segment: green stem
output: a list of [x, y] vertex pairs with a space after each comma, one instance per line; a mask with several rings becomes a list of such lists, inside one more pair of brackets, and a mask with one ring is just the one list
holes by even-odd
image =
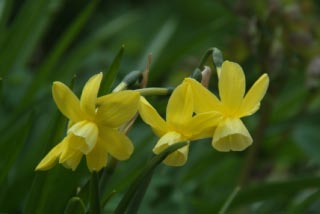
[[221, 66], [223, 62], [223, 57], [221, 51], [217, 48], [213, 47], [213, 48], [208, 49], [202, 58], [202, 59], [198, 67], [199, 69], [203, 69], [203, 68], [207, 61], [210, 56], [212, 56], [213, 62], [218, 70]]
[[[139, 189], [143, 184], [146, 178], [150, 177], [150, 181], [153, 172], [156, 167], [170, 154], [178, 149], [179, 149], [189, 144], [187, 143], [189, 142], [180, 142], [182, 143], [177, 143], [168, 147], [158, 155], [154, 156], [144, 169], [142, 171], [139, 175], [132, 183], [128, 190], [124, 196], [121, 200], [114, 212], [116, 214], [123, 214], [126, 210], [132, 200]], [[143, 195], [138, 196], [143, 198]]]
[[130, 204], [130, 206], [128, 208], [128, 213], [133, 214], [139, 213], [138, 212], [139, 208], [141, 203], [148, 188], [151, 181], [153, 172], [151, 172], [145, 179], [144, 177], [144, 181], [143, 181], [141, 186], [135, 195], [135, 196]]
[[100, 204], [99, 185], [99, 182], [98, 173], [94, 171], [95, 172], [92, 172], [90, 184], [90, 213], [95, 214], [99, 214], [101, 213]]
[[221, 214], [227, 213], [226, 212], [227, 210], [230, 206], [235, 197], [239, 192], [241, 188], [240, 186], [237, 186], [230, 195], [227, 199], [218, 213]]
[[116, 159], [111, 156], [109, 161], [106, 167], [103, 171], [103, 173], [101, 177], [99, 185], [101, 190], [100, 195], [103, 195], [105, 191], [106, 187], [106, 185], [110, 179], [114, 172], [118, 162]]
[[126, 75], [120, 83], [120, 84], [117, 85], [113, 91], [114, 92], [116, 92], [124, 90], [133, 85], [137, 82], [141, 82], [141, 81], [143, 77], [143, 73], [140, 71], [132, 71]]
[[173, 89], [169, 88], [161, 88], [152, 87], [148, 88], [136, 89], [135, 91], [140, 93], [142, 96], [159, 95], [168, 95], [172, 93]]
[[127, 83], [123, 82], [119, 83], [112, 91], [113, 92], [117, 92], [121, 91], [126, 90], [128, 86]]

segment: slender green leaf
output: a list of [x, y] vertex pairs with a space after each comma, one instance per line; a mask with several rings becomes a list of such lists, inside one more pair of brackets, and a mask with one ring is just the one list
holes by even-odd
[[64, 53], [67, 48], [71, 45], [75, 38], [81, 31], [87, 22], [91, 15], [95, 9], [98, 1], [94, 0], [89, 3], [80, 13], [71, 24], [63, 35], [59, 41], [55, 46], [50, 54], [40, 67], [35, 78], [32, 83], [28, 89], [25, 93], [24, 98], [21, 102], [21, 109], [25, 108], [29, 101], [30, 103], [30, 98], [38, 89], [44, 82], [44, 80], [48, 75], [48, 74], [54, 70], [56, 64], [61, 57]]
[[133, 214], [138, 213], [139, 208], [146, 192], [148, 188], [152, 178], [152, 174], [154, 173], [151, 173], [145, 177], [141, 185], [141, 186], [136, 193], [130, 204], [128, 208], [128, 213]]
[[47, 172], [39, 172], [41, 173], [37, 173], [33, 180], [32, 186], [27, 198], [26, 204], [24, 208], [24, 213], [28, 214], [39, 213], [41, 213], [38, 211], [39, 201], [39, 195], [43, 194], [42, 193], [42, 188], [44, 187], [46, 178], [47, 176]]
[[258, 201], [266, 200], [272, 198], [276, 195], [282, 195], [280, 194], [289, 195], [298, 192], [307, 188], [318, 188], [320, 184], [320, 177], [308, 177], [306, 178], [302, 178], [290, 180], [289, 181], [273, 182], [261, 184], [254, 185], [247, 188], [243, 188], [238, 194], [232, 202], [231, 207], [239, 206], [240, 205], [251, 204]]
[[227, 210], [238, 193], [240, 191], [241, 187], [239, 186], [237, 186], [232, 192], [229, 197], [228, 197], [226, 201], [223, 205], [219, 212], [219, 214], [223, 214], [226, 213]]
[[318, 190], [311, 194], [302, 201], [294, 206], [290, 208], [292, 214], [293, 213], [304, 213], [313, 212], [309, 210], [309, 209], [313, 203], [314, 203], [320, 200], [320, 191]]
[[0, 146], [1, 156], [1, 160], [0, 164], [1, 168], [0, 175], [0, 184], [2, 183], [3, 179], [7, 176], [9, 171], [17, 158], [19, 153], [20, 153], [25, 141], [26, 141], [27, 137], [30, 133], [28, 132], [31, 130], [33, 119], [33, 114], [31, 114], [21, 120], [16, 127], [12, 127], [12, 130], [9, 130], [10, 134], [7, 139], [6, 139], [2, 141]]
[[0, 38], [0, 49], [2, 49], [3, 42], [5, 39], [7, 35], [7, 30], [8, 32], [7, 25], [6, 27], [10, 15], [12, 11], [12, 8], [14, 1], [6, 0], [2, 0], [0, 3], [0, 33], [1, 31]]
[[177, 26], [177, 21], [173, 19], [168, 19], [163, 25], [157, 33], [153, 40], [151, 41], [149, 45], [146, 49], [145, 52], [140, 59], [139, 63], [138, 64], [138, 69], [142, 69], [145, 67], [148, 56], [152, 53], [152, 61], [155, 62], [159, 57], [165, 49], [164, 49], [174, 34], [176, 30]]
[[[170, 154], [180, 148], [187, 145], [189, 143], [185, 142], [180, 142], [182, 143], [177, 143], [170, 146], [163, 151], [158, 155], [152, 158], [152, 159], [147, 165], [141, 172], [137, 178], [133, 181], [128, 190], [119, 203], [115, 211], [116, 214], [121, 214], [125, 212], [131, 201], [134, 197], [134, 196], [141, 187], [144, 187], [141, 185], [149, 185], [145, 181], [146, 178], [149, 179], [148, 176], [152, 176], [152, 174], [156, 167]], [[142, 198], [140, 199], [135, 199], [138, 200], [142, 200], [143, 195], [145, 194], [142, 194], [138, 196]]]
[[55, 77], [62, 78], [69, 78], [70, 74], [73, 74], [77, 68], [81, 65], [80, 62], [90, 53], [101, 45], [101, 43], [109, 39], [117, 33], [122, 31], [130, 24], [137, 19], [136, 13], [132, 12], [113, 19], [113, 20], [104, 25], [98, 30], [91, 34], [86, 40], [82, 42], [74, 49], [70, 53], [62, 65], [56, 70]]
[[119, 51], [113, 60], [110, 66], [106, 71], [101, 84], [100, 90], [99, 92], [100, 96], [104, 94], [110, 93], [113, 84], [119, 71], [120, 66], [124, 51], [124, 45], [122, 45]]
[[25, 2], [11, 26], [9, 31], [5, 38], [0, 56], [2, 62], [0, 65], [0, 73], [4, 76], [13, 69], [19, 68], [26, 62], [29, 57], [33, 52], [39, 40], [44, 33], [49, 23], [53, 16], [52, 15], [58, 7], [58, 3], [63, 1], [57, 1], [48, 3], [47, 1], [35, 0], [30, 0]]
[[82, 200], [80, 199], [82, 198], [76, 197], [72, 197], [69, 201], [66, 208], [64, 212], [66, 214], [85, 214], [86, 212], [85, 206]]
[[[42, 208], [43, 209], [45, 197], [44, 199], [43, 194], [44, 196], [47, 189], [46, 183], [47, 177], [48, 172], [37, 172], [34, 177], [31, 188], [28, 195], [26, 203], [24, 209], [24, 213], [41, 213]], [[56, 130], [51, 133], [51, 135], [47, 136], [47, 132], [46, 134], [45, 132], [41, 139], [40, 137], [41, 142], [48, 142], [43, 145], [44, 151], [45, 152], [49, 151], [51, 148], [53, 142], [49, 140], [57, 138], [58, 133], [62, 131], [58, 128], [61, 127], [65, 127], [63, 126], [66, 122], [66, 119], [62, 117], [62, 115], [58, 114], [58, 113], [52, 116], [53, 120], [51, 128], [49, 125], [50, 130]]]
[[103, 200], [102, 203], [102, 208], [104, 208], [110, 200], [117, 192], [114, 190], [112, 191], [107, 195], [106, 196]]
[[98, 174], [97, 172], [93, 172], [91, 173], [90, 188], [90, 203], [89, 210], [90, 208], [90, 213], [99, 214], [101, 213], [100, 197], [99, 188], [99, 179]]

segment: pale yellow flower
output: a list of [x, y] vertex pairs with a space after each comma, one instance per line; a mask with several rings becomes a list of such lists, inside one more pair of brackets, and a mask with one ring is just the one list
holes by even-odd
[[[180, 84], [173, 92], [168, 102], [166, 113], [166, 121], [161, 117], [145, 98], [140, 97], [139, 112], [144, 122], [151, 126], [155, 134], [160, 138], [152, 151], [156, 154], [160, 153], [169, 146], [179, 142], [190, 141], [207, 137], [210, 137], [210, 133], [207, 128], [216, 125], [221, 117], [219, 113], [214, 114], [213, 112], [208, 113], [198, 114], [193, 117], [194, 111], [193, 99], [190, 85], [185, 84]], [[185, 164], [187, 160], [189, 148], [189, 144], [188, 144], [169, 155], [164, 161], [165, 164], [171, 166], [180, 166]]]
[[125, 134], [120, 132], [118, 128], [133, 117], [137, 111], [140, 94], [136, 92], [130, 91], [123, 91], [110, 94], [97, 98], [98, 93], [102, 77], [102, 72], [90, 78], [84, 86], [80, 101], [77, 97], [65, 84], [58, 82], [53, 82], [52, 92], [54, 100], [61, 113], [69, 119], [69, 126], [66, 137], [47, 154], [37, 166], [35, 170], [47, 170], [53, 167], [57, 161], [62, 164], [67, 168], [76, 169], [83, 155], [86, 156], [87, 165], [90, 171], [97, 171], [106, 166], [107, 162], [108, 154], [120, 160], [125, 160], [129, 158], [133, 151], [133, 146], [130, 140]]
[[219, 76], [219, 81], [218, 85], [219, 89], [220, 100], [212, 93], [196, 81], [190, 78], [186, 78], [185, 82], [192, 87], [194, 96], [195, 110], [196, 113], [211, 113], [216, 114], [216, 111], [220, 112], [223, 116], [223, 118], [214, 130], [212, 134], [213, 138], [212, 142], [212, 146], [219, 151], [242, 151], [252, 144], [252, 138], [244, 124], [242, 122], [240, 118], [251, 115], [257, 111], [260, 106], [260, 102], [264, 96], [268, 87], [269, 82], [269, 78], [267, 74], [263, 74], [253, 85], [246, 95], [245, 94], [246, 85], [245, 82], [245, 76], [243, 71], [239, 64], [227, 61], [225, 61], [222, 66]]

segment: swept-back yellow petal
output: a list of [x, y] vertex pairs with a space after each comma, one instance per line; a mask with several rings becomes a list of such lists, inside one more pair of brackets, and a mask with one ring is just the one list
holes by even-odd
[[76, 171], [75, 170], [79, 164], [83, 155], [80, 151], [75, 151], [70, 157], [62, 162], [60, 161], [61, 164], [63, 164], [63, 166], [69, 169], [72, 169], [72, 171]]
[[41, 161], [37, 166], [35, 170], [46, 170], [50, 169], [56, 164], [59, 157], [61, 153], [61, 149], [63, 145], [63, 141], [62, 141], [52, 149], [51, 150]]
[[212, 146], [219, 151], [225, 152], [232, 151], [241, 151], [245, 149], [252, 144], [252, 139], [248, 131], [245, 126], [240, 119], [236, 118], [227, 118], [222, 122], [218, 125], [214, 133], [212, 142]]
[[200, 113], [196, 115], [190, 120], [185, 124], [185, 127], [183, 131], [184, 135], [188, 137], [189, 140], [195, 140], [210, 137], [212, 137], [215, 126], [221, 121], [222, 117], [221, 113], [213, 111], [209, 112], [203, 113]]
[[[77, 144], [80, 146], [76, 149], [80, 149], [82, 153], [87, 154], [93, 149], [96, 144], [98, 137], [99, 130], [95, 123], [93, 123], [85, 120], [75, 124], [68, 130], [68, 134], [72, 133], [74, 135], [78, 137], [80, 137], [84, 139], [85, 144], [76, 142], [72, 143], [72, 139], [70, 139], [71, 143], [72, 148], [76, 148], [75, 144], [79, 143]], [[77, 138], [72, 138], [75, 139]]]
[[152, 130], [153, 128], [154, 133], [160, 137], [166, 133], [168, 132], [167, 124], [166, 123], [161, 117], [158, 113], [148, 101], [143, 97], [141, 97], [140, 100], [138, 108], [139, 112], [140, 115], [144, 122], [151, 126]]
[[175, 143], [184, 141], [186, 140], [182, 138], [184, 137], [179, 133], [172, 131], [167, 133], [160, 138], [157, 143], [153, 149], [153, 151], [155, 154], [159, 154], [160, 153], [169, 146], [174, 144]]
[[185, 164], [187, 162], [189, 149], [189, 144], [177, 150], [171, 154], [167, 156], [167, 158], [162, 162], [165, 164], [169, 166], [181, 166]]
[[54, 100], [61, 113], [71, 120], [75, 122], [82, 121], [85, 116], [80, 107], [80, 103], [79, 100], [71, 90], [64, 84], [60, 82], [54, 82], [52, 88], [52, 92]]
[[100, 139], [98, 139], [98, 141], [94, 149], [87, 155], [86, 156], [87, 165], [90, 171], [99, 171], [99, 170], [107, 165], [108, 153], [106, 142], [105, 142]]
[[210, 91], [195, 80], [191, 78], [185, 78], [184, 82], [183, 83], [190, 85], [192, 89], [193, 98], [194, 102], [194, 111], [197, 113], [212, 111], [214, 110], [219, 111], [221, 110], [221, 104], [217, 97], [211, 92]]
[[238, 110], [242, 102], [245, 91], [245, 77], [242, 69], [239, 64], [227, 61], [225, 61], [222, 65], [221, 75], [220, 76], [218, 85], [219, 87], [219, 93], [222, 104], [223, 102], [224, 110], [225, 114], [229, 116], [234, 116], [234, 115]]
[[192, 95], [191, 88], [188, 84], [181, 84], [175, 89], [170, 97], [167, 105], [166, 116], [167, 123], [177, 127], [181, 126], [184, 124], [192, 117], [193, 113], [193, 99]]
[[110, 154], [114, 157], [119, 160], [126, 160], [130, 157], [133, 152], [134, 147], [130, 139], [124, 134], [114, 129], [108, 128], [102, 128], [101, 127], [100, 136], [102, 143], [106, 144], [107, 147]]
[[95, 117], [96, 103], [98, 93], [100, 86], [101, 81], [103, 76], [102, 73], [100, 73], [93, 76], [88, 80], [83, 89], [81, 97], [80, 102], [81, 109], [85, 112], [92, 118], [94, 118]]
[[[168, 133], [161, 137], [154, 148], [153, 147], [153, 151], [155, 154], [159, 154], [169, 146], [179, 142], [185, 141], [185, 140], [182, 136], [182, 135], [176, 132], [168, 132]], [[187, 160], [189, 148], [189, 144], [177, 150], [168, 156], [167, 157], [164, 161], [165, 164], [169, 166], [181, 166], [185, 164]]]
[[72, 159], [73, 156], [80, 151], [77, 147], [74, 147], [74, 145], [81, 144], [85, 144], [83, 138], [76, 136], [71, 133], [64, 138], [62, 147], [61, 148], [61, 153], [59, 159], [59, 163], [61, 163], [65, 162], [69, 159]]
[[137, 112], [140, 95], [138, 92], [130, 91], [120, 91], [100, 97], [98, 104], [99, 105], [96, 116], [96, 121], [102, 125], [116, 128], [132, 118]]
[[250, 115], [254, 113], [258, 110], [260, 106], [260, 102], [265, 95], [266, 92], [269, 84], [269, 78], [267, 74], [263, 74], [254, 84], [250, 89], [244, 98], [240, 108], [239, 110], [238, 117], [242, 117]]

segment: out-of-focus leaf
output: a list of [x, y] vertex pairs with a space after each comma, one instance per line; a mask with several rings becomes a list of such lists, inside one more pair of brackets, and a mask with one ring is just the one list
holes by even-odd
[[155, 37], [150, 43], [148, 47], [147, 47], [138, 64], [138, 69], [143, 69], [146, 65], [148, 55], [152, 53], [152, 62], [156, 62], [159, 56], [163, 53], [164, 49], [175, 32], [177, 27], [177, 21], [174, 19], [168, 19], [163, 25], [157, 33]]
[[32, 119], [33, 121], [32, 115], [34, 114], [31, 114], [21, 119], [16, 126], [12, 127], [11, 126], [11, 130], [8, 130], [9, 134], [6, 139], [1, 139], [3, 140], [0, 145], [0, 150], [1, 154], [0, 165], [1, 170], [0, 173], [0, 184], [2, 183], [3, 179], [7, 176], [10, 169], [14, 163], [23, 146], [23, 144], [26, 140], [32, 127]]
[[53, 49], [50, 54], [42, 64], [37, 72], [38, 73], [25, 93], [24, 98], [21, 102], [20, 109], [24, 109], [31, 100], [30, 98], [44, 82], [45, 78], [53, 71], [56, 64], [61, 57], [65, 51], [71, 44], [83, 28], [93, 12], [97, 4], [97, 0], [94, 0], [89, 3], [80, 13], [71, 24], [58, 42]]
[[294, 205], [289, 208], [289, 212], [294, 213], [316, 213], [318, 209], [316, 210], [313, 208], [312, 207], [313, 203], [320, 202], [320, 191], [318, 190], [316, 191], [315, 191], [306, 197], [301, 201], [300, 201]]
[[294, 142], [304, 151], [306, 155], [320, 163], [320, 158], [319, 154], [320, 148], [320, 137], [319, 133], [320, 127], [320, 122], [318, 116], [319, 115], [314, 115], [312, 119], [309, 116], [309, 120], [301, 121], [295, 126], [292, 132]]
[[82, 198], [76, 197], [72, 197], [69, 201], [66, 208], [64, 212], [66, 214], [85, 214], [86, 212], [85, 206], [82, 200], [80, 199]]
[[320, 184], [320, 177], [309, 177], [305, 178], [300, 178], [287, 181], [277, 182], [262, 183], [250, 186], [241, 190], [233, 201], [231, 207], [239, 206], [265, 200], [272, 198], [277, 195], [288, 195], [293, 194], [308, 188], [318, 188]]
[[233, 200], [236, 196], [240, 190], [242, 188], [239, 186], [237, 186], [230, 195], [225, 202], [219, 212], [219, 214], [223, 214], [226, 213], [226, 212], [228, 209]]
[[0, 33], [1, 31], [0, 38], [0, 48], [2, 48], [3, 42], [5, 39], [7, 35], [7, 30], [6, 24], [8, 21], [9, 16], [12, 10], [12, 8], [14, 1], [7, 0], [4, 0], [0, 1]]
[[46, 29], [49, 25], [48, 24], [52, 18], [52, 14], [58, 7], [60, 1], [50, 2], [38, 0], [29, 0], [24, 3], [19, 12], [17, 16], [10, 27], [10, 31], [8, 33], [5, 37], [6, 41], [3, 42], [0, 54], [1, 61], [0, 68], [0, 74], [4, 76], [13, 69], [20, 68], [27, 60], [32, 53], [39, 40], [44, 33]]
[[[297, 78], [290, 77], [290, 81], [289, 81], [281, 87], [281, 93], [280, 91], [276, 99], [273, 100], [273, 107], [274, 105], [272, 116], [272, 120], [275, 121], [284, 121], [288, 119], [294, 118], [294, 117], [300, 110], [304, 104], [305, 104], [308, 91], [303, 87], [298, 87], [296, 86], [301, 84], [301, 79]], [[271, 83], [272, 85], [272, 79], [271, 81], [270, 85]]]
[[[42, 202], [43, 198], [41, 197], [46, 188], [45, 186], [48, 172], [37, 172], [34, 177], [32, 185], [30, 189], [24, 209], [25, 214], [26, 213], [32, 213], [41, 210], [42, 206], [43, 206], [41, 202]], [[63, 115], [54, 114], [56, 115], [53, 115], [52, 129], [55, 131], [51, 133], [50, 139], [55, 139], [61, 130], [61, 128], [59, 131], [58, 127], [63, 127], [63, 131], [64, 129], [64, 124], [66, 123], [66, 119], [61, 116]], [[49, 151], [50, 147], [52, 143], [47, 138], [47, 133], [45, 133], [45, 136], [40, 139], [44, 139], [48, 140], [43, 146], [43, 147], [45, 151]]]
[[121, 32], [123, 30], [130, 24], [137, 19], [137, 15], [134, 11], [126, 14], [113, 19], [113, 20], [104, 25], [98, 30], [91, 34], [86, 40], [82, 42], [74, 49], [71, 52], [62, 65], [56, 70], [55, 77], [58, 78], [69, 78], [71, 73], [72, 75], [78, 67], [85, 56], [86, 56], [98, 47], [103, 42], [109, 39], [117, 33]]

